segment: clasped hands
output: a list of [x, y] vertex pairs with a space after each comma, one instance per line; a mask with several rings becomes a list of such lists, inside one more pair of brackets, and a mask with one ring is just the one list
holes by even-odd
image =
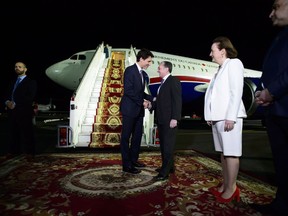
[[260, 91], [256, 91], [255, 94], [255, 100], [256, 104], [263, 106], [267, 106], [271, 104], [273, 101], [273, 97], [270, 93], [267, 88]]
[[15, 107], [15, 103], [12, 101], [8, 101], [10, 100], [6, 101], [5, 105], [6, 103], [6, 110], [7, 108], [10, 109], [14, 109]]

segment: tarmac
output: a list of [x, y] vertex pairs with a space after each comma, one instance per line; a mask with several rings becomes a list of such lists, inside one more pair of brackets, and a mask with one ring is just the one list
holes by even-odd
[[[240, 171], [259, 179], [272, 185], [275, 185], [275, 173], [272, 155], [265, 127], [262, 125], [260, 120], [244, 120], [243, 129], [243, 137], [242, 156], [240, 159]], [[69, 117], [67, 112], [49, 112], [39, 114], [36, 118], [35, 130], [36, 148], [36, 154], [51, 153], [76, 152], [96, 152], [111, 151], [120, 153], [119, 149], [95, 149], [79, 147], [65, 148], [58, 148], [58, 126], [69, 125]], [[205, 122], [191, 119], [186, 119], [181, 122], [177, 136], [176, 150], [182, 150], [191, 149], [201, 153], [206, 156], [219, 161], [220, 155], [214, 151], [214, 148], [211, 129]], [[7, 145], [8, 141], [7, 132], [7, 117], [5, 113], [0, 114], [0, 135], [2, 139], [0, 147], [0, 155], [4, 155], [7, 154]], [[149, 146], [142, 148], [142, 151], [159, 151], [159, 147]]]

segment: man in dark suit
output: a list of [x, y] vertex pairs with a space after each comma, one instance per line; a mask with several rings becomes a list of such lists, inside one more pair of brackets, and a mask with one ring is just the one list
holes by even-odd
[[26, 65], [22, 62], [16, 62], [15, 67], [15, 71], [18, 76], [16, 82], [11, 87], [8, 98], [5, 102], [7, 112], [8, 116], [9, 142], [10, 142], [9, 149], [9, 153], [15, 155], [21, 154], [23, 153], [34, 157], [35, 151], [34, 130], [32, 121], [33, 113], [32, 105], [36, 94], [37, 89], [37, 85], [36, 81], [31, 79], [26, 75], [27, 69]]
[[[145, 164], [143, 164], [138, 161], [141, 143], [143, 126], [144, 108], [146, 108], [148, 104], [146, 100], [152, 101], [153, 97], [149, 95], [144, 92], [144, 88], [149, 78], [147, 74], [144, 70], [148, 68], [152, 63], [152, 59], [154, 56], [152, 52], [146, 49], [141, 49], [136, 56], [136, 63], [126, 68], [124, 74], [124, 93], [122, 97], [120, 105], [120, 109], [122, 116], [122, 128], [120, 145], [122, 160], [123, 171], [134, 174], [140, 173], [139, 168], [145, 167]], [[130, 136], [131, 138], [131, 144], [129, 145]]]
[[266, 111], [265, 123], [273, 156], [275, 168], [277, 190], [275, 198], [271, 203], [263, 205], [252, 205], [252, 207], [264, 214], [275, 215], [287, 215], [288, 209], [288, 159], [287, 155], [288, 149], [288, 60], [288, 0], [274, 0], [272, 10], [269, 16], [274, 26], [282, 27], [282, 29], [274, 40], [264, 59], [262, 74], [261, 78], [263, 90], [255, 92], [256, 99], [256, 103], [265, 107]]
[[182, 102], [182, 91], [181, 84], [178, 78], [171, 76], [172, 68], [172, 63], [168, 61], [164, 61], [159, 64], [158, 71], [159, 75], [162, 79], [158, 92], [156, 99], [152, 104], [152, 107], [148, 106], [151, 110], [156, 110], [157, 127], [159, 134], [161, 156], [162, 162], [162, 166], [156, 169], [159, 173], [153, 178], [157, 181], [160, 181], [168, 179], [170, 173], [174, 173], [174, 152], [176, 139], [176, 135], [178, 124], [181, 118]]

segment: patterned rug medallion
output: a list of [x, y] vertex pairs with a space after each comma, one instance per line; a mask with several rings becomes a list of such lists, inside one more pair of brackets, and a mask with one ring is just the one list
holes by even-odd
[[93, 168], [85, 170], [77, 171], [70, 174], [61, 180], [61, 185], [63, 189], [68, 191], [72, 193], [76, 193], [82, 196], [91, 197], [95, 196], [102, 197], [113, 197], [118, 199], [127, 197], [133, 195], [137, 193], [146, 193], [155, 189], [156, 189], [159, 184], [155, 184], [153, 181], [153, 176], [157, 173], [155, 173], [154, 169], [148, 168], [142, 169], [141, 173], [137, 175], [133, 175], [128, 173], [123, 173], [122, 168], [118, 165], [110, 166], [98, 168]]
[[237, 184], [241, 192], [241, 201], [224, 204], [218, 203], [208, 189], [221, 181], [221, 169], [219, 163], [191, 150], [192, 151], [177, 151], [175, 155], [176, 169], [175, 173], [171, 175], [168, 181], [156, 182], [152, 179], [156, 174], [155, 169], [160, 165], [161, 157], [158, 151], [140, 153], [140, 160], [147, 165], [140, 174], [135, 175], [122, 172], [120, 153], [107, 153], [51, 154], [39, 155], [32, 160], [22, 156], [7, 160], [0, 158], [0, 216], [37, 215], [73, 215], [94, 215], [108, 216], [113, 215], [121, 216], [176, 215], [257, 215], [261, 215], [249, 207], [249, 203], [265, 204], [273, 199], [275, 192], [275, 187], [256, 179], [240, 173]]

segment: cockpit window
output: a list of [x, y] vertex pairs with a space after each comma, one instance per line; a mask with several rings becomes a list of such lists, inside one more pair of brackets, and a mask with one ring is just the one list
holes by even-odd
[[77, 55], [74, 55], [69, 58], [72, 60], [77, 60]]
[[69, 58], [72, 60], [86, 60], [86, 56], [84, 55], [74, 55]]
[[79, 58], [77, 59], [82, 60], [86, 60], [86, 56], [84, 55], [79, 55]]

